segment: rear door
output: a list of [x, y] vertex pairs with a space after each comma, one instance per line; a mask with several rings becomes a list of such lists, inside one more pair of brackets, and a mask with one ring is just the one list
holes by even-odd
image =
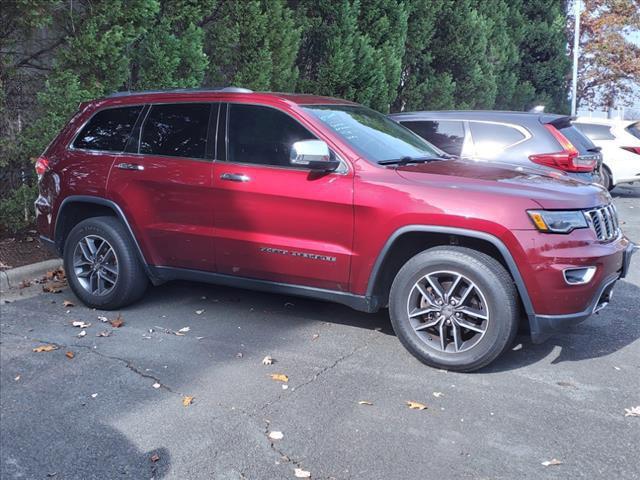
[[171, 104], [156, 104], [146, 107], [143, 120], [139, 122], [125, 153], [116, 156], [111, 172], [108, 185], [108, 196], [122, 208], [144, 252], [147, 262], [154, 265], [211, 271], [215, 270], [213, 231], [213, 220], [214, 196], [212, 188], [212, 160], [211, 149], [214, 139], [208, 137], [210, 119], [217, 116], [218, 104], [206, 103], [175, 103]]
[[340, 172], [319, 173], [291, 166], [289, 162], [290, 147], [295, 141], [317, 138], [295, 118], [275, 108], [243, 104], [229, 104], [227, 116], [222, 114], [218, 145], [224, 145], [219, 138], [226, 138], [227, 151], [220, 151], [218, 158], [226, 157], [227, 161], [216, 161], [214, 173], [216, 243], [217, 265], [220, 272], [238, 276], [334, 290], [347, 290], [352, 249], [353, 231], [353, 173], [344, 165]]

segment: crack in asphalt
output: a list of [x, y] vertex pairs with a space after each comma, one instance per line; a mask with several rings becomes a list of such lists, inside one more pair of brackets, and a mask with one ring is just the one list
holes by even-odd
[[21, 335], [11, 332], [3, 331], [2, 334], [10, 335], [22, 339], [40, 343], [54, 345], [63, 349], [67, 349], [78, 348], [83, 349], [100, 357], [116, 361], [123, 363], [130, 370], [141, 377], [153, 380], [160, 385], [159, 389], [163, 389], [173, 394], [183, 396], [183, 394], [174, 390], [170, 387], [166, 385], [157, 377], [149, 373], [142, 370], [127, 359], [105, 354], [87, 345], [71, 344], [65, 344]]

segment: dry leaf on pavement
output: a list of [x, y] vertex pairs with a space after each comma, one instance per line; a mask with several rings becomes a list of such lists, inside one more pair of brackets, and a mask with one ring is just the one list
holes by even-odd
[[313, 340], [314, 340], [318, 339], [320, 335], [316, 333], [317, 334], [313, 334], [312, 339]]
[[636, 407], [629, 408], [625, 408], [625, 417], [640, 417], [640, 406], [636, 406]]
[[272, 440], [281, 440], [283, 437], [283, 433], [279, 431], [270, 431], [268, 434], [268, 438]]
[[153, 388], [155, 389], [159, 389], [161, 386], [161, 384], [156, 382], [156, 383], [153, 384]]
[[48, 344], [50, 345], [44, 345], [33, 348], [33, 352], [39, 353], [42, 352], [48, 352], [53, 351], [58, 349], [59, 347], [56, 345]]
[[97, 317], [101, 322], [105, 323], [109, 321], [107, 317], [105, 316], [99, 316]]
[[177, 331], [177, 334], [181, 334], [184, 335], [186, 333], [190, 331], [190, 327], [183, 327]]
[[288, 381], [289, 380], [287, 375], [278, 373], [275, 373], [270, 375], [271, 379], [273, 380], [282, 382], [287, 383]]
[[410, 409], [422, 410], [427, 409], [427, 406], [421, 403], [413, 401], [407, 401], [406, 403]]
[[82, 321], [73, 321], [72, 324], [73, 327], [78, 327], [83, 329], [91, 326], [91, 323], [89, 323]]
[[363, 400], [358, 402], [359, 405], [367, 405], [372, 406], [373, 404], [372, 402], [365, 400]]
[[80, 338], [85, 336], [86, 334], [86, 330], [81, 330], [77, 336], [77, 337], [81, 337]]
[[551, 459], [552, 460], [542, 462], [542, 465], [546, 467], [551, 466], [561, 465], [563, 462], [555, 458]]
[[31, 284], [31, 282], [27, 280], [23, 280], [19, 285], [20, 290], [21, 289], [29, 287]]
[[113, 328], [119, 328], [124, 325], [124, 321], [120, 313], [119, 315], [115, 318], [117, 319], [112, 320], [109, 322]]
[[156, 453], [150, 457], [151, 462], [155, 463], [156, 462], [160, 460], [160, 456]]
[[182, 402], [183, 406], [187, 407], [193, 403], [194, 397], [192, 396], [183, 396]]
[[265, 356], [262, 361], [262, 364], [265, 365], [272, 365], [274, 362], [273, 358], [270, 356]]
[[443, 393], [441, 392], [433, 392], [433, 396], [437, 398], [441, 397], [442, 395], [443, 397]]
[[309, 478], [311, 477], [311, 473], [308, 471], [304, 470], [300, 468], [295, 468], [294, 473], [296, 478]]
[[14, 379], [14, 381], [19, 381], [21, 377], [21, 375], [17, 375]]
[[98, 337], [107, 337], [111, 335], [111, 332], [106, 330], [101, 332], [95, 335]]
[[67, 351], [65, 354], [65, 356], [69, 359], [73, 359], [75, 355], [74, 354], [72, 351]]
[[199, 309], [201, 310], [197, 310], [194, 312], [198, 315], [200, 315], [206, 311], [203, 309]]
[[68, 300], [64, 300], [63, 302], [63, 306], [66, 307], [74, 307], [75, 305], [72, 301]]

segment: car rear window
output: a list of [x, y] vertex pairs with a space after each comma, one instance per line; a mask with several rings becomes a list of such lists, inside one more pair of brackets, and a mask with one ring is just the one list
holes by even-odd
[[640, 139], [640, 122], [636, 122], [636, 123], [629, 125], [626, 129], [627, 131], [637, 138]]
[[144, 123], [142, 131], [140, 146], [140, 153], [189, 158], [204, 159], [209, 118], [211, 107], [209, 103], [181, 103], [165, 105], [153, 105]]
[[579, 130], [575, 126], [571, 125], [559, 129], [560, 133], [568, 139], [574, 146], [578, 150], [580, 154], [586, 154], [592, 151], [596, 148], [592, 141]]
[[447, 120], [429, 120], [425, 121], [403, 121], [399, 123], [408, 128], [426, 140], [435, 145], [445, 152], [453, 155], [460, 156], [463, 148], [465, 134], [463, 121]]
[[586, 136], [593, 141], [604, 140], [612, 140], [616, 138], [611, 132], [611, 127], [607, 125], [574, 122], [573, 125], [579, 129]]
[[105, 151], [120, 152], [124, 150], [126, 143], [139, 115], [143, 108], [142, 106], [134, 106], [130, 107], [122, 107], [105, 109], [96, 113], [80, 132], [73, 143], [73, 148]]

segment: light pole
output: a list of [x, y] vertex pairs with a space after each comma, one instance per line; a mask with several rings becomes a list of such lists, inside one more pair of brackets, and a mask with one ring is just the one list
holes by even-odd
[[578, 69], [579, 49], [580, 27], [581, 0], [574, 0], [574, 15], [575, 19], [574, 34], [573, 57], [572, 80], [571, 115], [575, 117], [577, 109], [577, 81]]

